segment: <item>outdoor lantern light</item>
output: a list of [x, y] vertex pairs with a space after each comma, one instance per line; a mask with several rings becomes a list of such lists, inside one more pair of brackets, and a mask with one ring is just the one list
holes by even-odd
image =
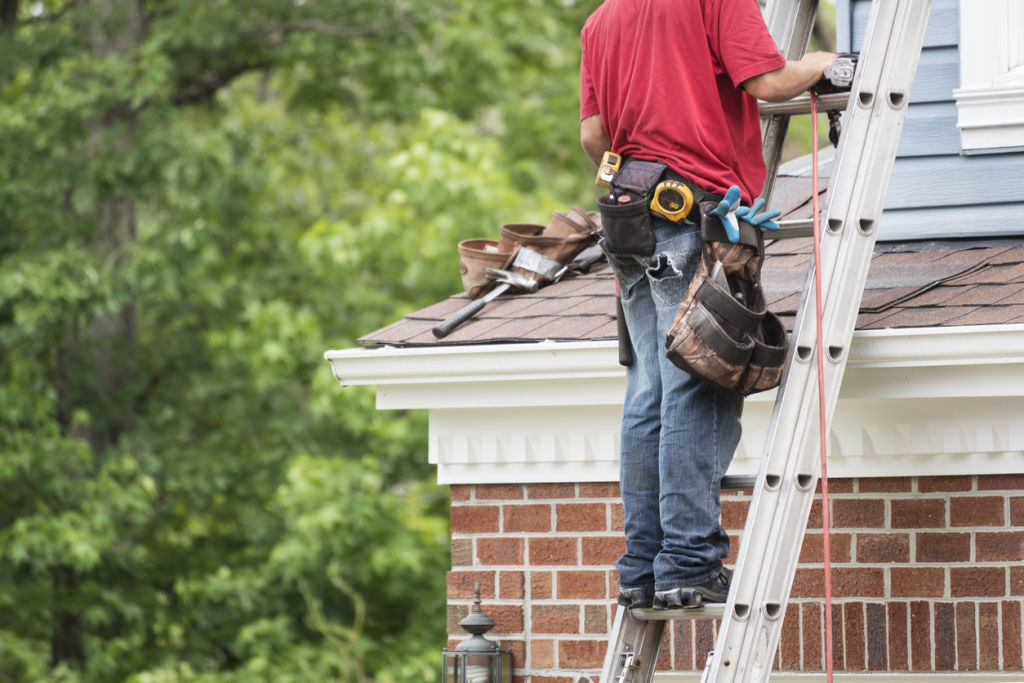
[[469, 615], [460, 621], [460, 626], [473, 636], [457, 645], [454, 650], [445, 650], [443, 654], [444, 683], [511, 683], [513, 670], [513, 657], [511, 651], [500, 651], [498, 644], [482, 636], [494, 626], [494, 620], [480, 612], [480, 586], [478, 582], [475, 586], [475, 599], [473, 609]]

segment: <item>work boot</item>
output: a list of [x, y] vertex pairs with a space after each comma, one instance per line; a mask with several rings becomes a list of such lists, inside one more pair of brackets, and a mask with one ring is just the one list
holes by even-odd
[[651, 608], [653, 601], [653, 587], [640, 587], [636, 588], [622, 588], [617, 599], [618, 604], [630, 608]]
[[685, 609], [699, 608], [709, 603], [725, 603], [730, 589], [732, 572], [722, 566], [716, 576], [706, 582], [690, 587], [685, 587], [656, 592], [653, 601], [653, 608], [658, 610]]

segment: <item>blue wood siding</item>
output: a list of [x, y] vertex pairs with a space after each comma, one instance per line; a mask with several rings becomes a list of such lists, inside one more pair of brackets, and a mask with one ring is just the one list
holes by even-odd
[[[885, 241], [963, 237], [1024, 235], [1024, 152], [1018, 150], [966, 155], [961, 153], [956, 107], [952, 93], [959, 85], [959, 5], [957, 0], [933, 0], [922, 52], [879, 230], [879, 239]], [[837, 46], [840, 51], [858, 51], [862, 43], [871, 7], [871, 0], [837, 0]]]

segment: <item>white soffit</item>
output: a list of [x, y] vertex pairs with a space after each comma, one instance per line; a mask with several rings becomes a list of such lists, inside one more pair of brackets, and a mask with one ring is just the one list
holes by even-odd
[[[616, 343], [608, 341], [330, 350], [325, 355], [342, 385], [376, 385], [379, 409], [429, 409], [429, 459], [437, 466], [440, 483], [486, 483], [584, 481], [615, 481], [618, 477], [618, 434], [625, 370], [618, 365]], [[1024, 472], [1024, 325], [981, 326], [860, 331], [855, 334], [831, 434], [829, 472], [832, 477], [911, 476], [926, 474], [995, 474]], [[744, 433], [731, 473], [755, 474], [774, 404], [774, 391], [747, 398], [743, 417]]]

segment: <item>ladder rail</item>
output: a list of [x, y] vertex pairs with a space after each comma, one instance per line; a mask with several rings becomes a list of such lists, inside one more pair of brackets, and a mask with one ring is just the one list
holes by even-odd
[[[822, 268], [826, 362], [826, 421], [830, 424], [835, 408], [887, 188], [926, 25], [930, 0], [889, 0], [874, 3], [851, 96], [852, 103], [827, 199], [827, 218], [822, 240]], [[805, 287], [786, 373], [773, 412], [768, 442], [743, 535], [734, 583], [714, 653], [705, 670], [704, 681], [762, 681], [770, 674], [806, 525], [820, 471], [817, 408], [813, 287]]]

